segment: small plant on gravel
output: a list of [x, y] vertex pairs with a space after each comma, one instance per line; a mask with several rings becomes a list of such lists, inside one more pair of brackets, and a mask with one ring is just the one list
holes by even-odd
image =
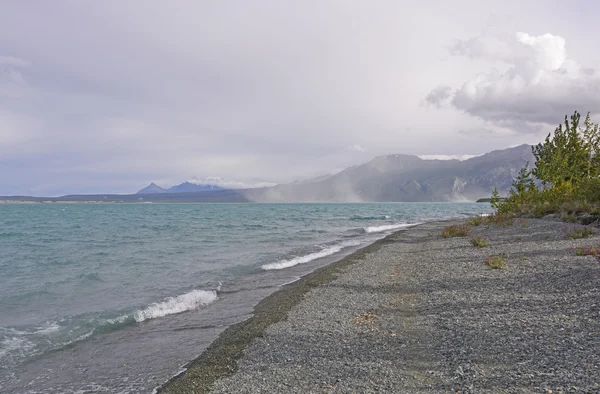
[[481, 248], [489, 246], [488, 245], [488, 241], [486, 238], [480, 237], [472, 237], [470, 240], [470, 241], [473, 246]]
[[484, 217], [480, 216], [470, 218], [467, 222], [467, 224], [471, 226], [478, 226], [484, 223]]
[[487, 259], [486, 264], [493, 269], [502, 269], [506, 268], [506, 263], [504, 258], [504, 254], [498, 254], [500, 255], [491, 256]]
[[368, 327], [370, 330], [374, 330], [374, 326], [377, 315], [375, 312], [368, 312], [358, 317], [356, 317], [353, 321], [355, 325], [360, 325]]
[[586, 246], [580, 245], [582, 246], [579, 246], [574, 249], [574, 253], [578, 256], [586, 256], [591, 255], [597, 257], [600, 261], [600, 246], [598, 247]]
[[586, 226], [578, 226], [580, 227], [575, 227], [570, 230], [572, 231], [569, 231], [565, 234], [571, 239], [578, 239], [587, 238], [591, 235], [596, 234], [593, 230]]
[[521, 228], [527, 228], [528, 226], [528, 220], [526, 219], [518, 219], [518, 223]]
[[494, 224], [502, 226], [509, 226], [513, 224], [513, 221], [514, 217], [512, 214], [504, 213], [495, 213], [495, 214], [485, 217], [485, 222], [490, 224]]
[[461, 224], [463, 225], [452, 225], [447, 227], [442, 231], [441, 236], [445, 238], [454, 237], [463, 237], [468, 235], [470, 231], [470, 226], [465, 224]]
[[524, 256], [522, 258], [521, 256], [519, 260], [523, 262], [528, 260], [528, 258]]

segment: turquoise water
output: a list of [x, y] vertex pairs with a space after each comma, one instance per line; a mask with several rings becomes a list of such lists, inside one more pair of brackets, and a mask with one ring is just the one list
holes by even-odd
[[147, 392], [180, 370], [182, 365], [199, 354], [223, 328], [247, 317], [255, 303], [279, 287], [361, 246], [371, 243], [392, 231], [414, 223], [480, 214], [489, 210], [489, 205], [463, 203], [367, 204], [0, 204], [0, 387], [6, 392]]

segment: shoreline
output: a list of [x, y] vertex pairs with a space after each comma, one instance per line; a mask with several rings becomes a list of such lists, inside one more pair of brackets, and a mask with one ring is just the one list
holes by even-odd
[[[458, 220], [431, 222], [395, 232], [382, 239], [308, 275], [264, 299], [256, 307], [252, 317], [225, 330], [202, 355], [186, 365], [186, 371], [157, 388], [158, 393], [333, 392], [487, 392], [600, 392], [600, 310], [600, 263], [592, 256], [576, 256], [573, 249], [581, 245], [598, 245], [600, 238], [597, 230], [590, 239], [572, 240], [565, 235], [574, 225], [543, 220], [517, 220], [510, 226], [486, 225], [473, 227], [469, 237], [440, 238], [440, 231], [449, 224], [465, 222]], [[484, 263], [489, 256], [505, 254], [507, 269], [492, 269]], [[478, 249], [469, 243], [470, 236], [483, 236], [489, 239], [489, 247]]]
[[392, 238], [399, 234], [427, 224], [435, 224], [442, 225], [460, 222], [465, 219], [449, 219], [432, 222], [421, 223], [397, 230], [374, 242], [349, 253], [334, 261], [307, 274], [292, 282], [282, 285], [280, 289], [263, 299], [255, 306], [251, 317], [227, 328], [196, 358], [185, 364], [180, 372], [155, 389], [154, 393], [178, 393], [182, 392], [205, 393], [210, 392], [213, 383], [220, 379], [233, 374], [237, 368], [237, 362], [243, 355], [244, 351], [253, 339], [261, 337], [269, 326], [286, 319], [288, 312], [303, 299], [304, 295], [314, 288], [330, 282], [335, 279], [336, 274], [360, 261], [368, 254], [376, 252], [384, 245], [391, 242]]

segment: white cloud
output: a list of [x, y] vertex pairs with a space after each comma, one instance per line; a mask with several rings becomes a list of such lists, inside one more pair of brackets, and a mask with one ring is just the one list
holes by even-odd
[[346, 148], [350, 151], [362, 152], [366, 152], [368, 150], [361, 145], [359, 144], [354, 144], [349, 146]]
[[574, 110], [598, 112], [600, 108], [600, 80], [593, 69], [583, 67], [567, 55], [565, 38], [548, 33], [538, 36], [520, 32], [511, 37], [478, 37], [456, 43], [451, 49], [451, 54], [496, 63], [497, 66], [477, 75], [466, 82], [452, 93], [439, 87], [432, 90], [426, 99], [434, 104], [440, 101], [435, 97], [453, 96], [451, 102], [454, 107], [487, 122], [487, 127], [512, 130], [522, 133], [539, 132], [543, 124], [558, 124], [566, 114], [571, 114]]

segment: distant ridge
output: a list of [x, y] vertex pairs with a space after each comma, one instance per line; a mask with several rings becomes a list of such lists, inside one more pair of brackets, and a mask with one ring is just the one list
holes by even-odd
[[200, 184], [188, 182], [184, 182], [184, 183], [174, 186], [168, 189], [167, 192], [172, 193], [184, 193], [206, 191], [211, 191], [224, 190], [224, 188], [222, 187], [210, 184]]
[[196, 192], [215, 191], [226, 190], [222, 187], [210, 184], [200, 184], [189, 182], [185, 182], [174, 186], [168, 189], [163, 188], [153, 183], [142, 189], [135, 194], [149, 194], [172, 193], [191, 193]]

